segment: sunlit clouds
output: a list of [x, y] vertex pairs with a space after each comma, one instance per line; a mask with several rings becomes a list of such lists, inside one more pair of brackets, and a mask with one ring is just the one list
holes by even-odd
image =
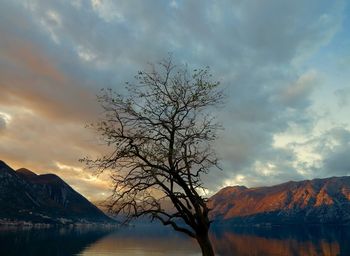
[[318, 177], [350, 175], [350, 114], [350, 32], [350, 7], [347, 1], [273, 1], [159, 1], [110, 1], [106, 0], [44, 1], [8, 1], [0, 3], [0, 158], [15, 168], [25, 167], [39, 173], [55, 172], [76, 189], [92, 200], [99, 200], [106, 197], [111, 189], [108, 175], [96, 176], [96, 172], [85, 168], [78, 160], [85, 156], [97, 156], [106, 150], [92, 130], [86, 129], [85, 125], [96, 120], [101, 112], [95, 97], [101, 88], [112, 87], [119, 92], [124, 92], [124, 81], [133, 81], [133, 76], [139, 70], [147, 67], [147, 63], [157, 61], [171, 53], [177, 62], [194, 67], [210, 66], [214, 77], [220, 80], [227, 96], [225, 107], [216, 114], [224, 129], [215, 145], [223, 170], [211, 173], [205, 180], [209, 194], [226, 185], [239, 185], [253, 186], [274, 184], [287, 181]]

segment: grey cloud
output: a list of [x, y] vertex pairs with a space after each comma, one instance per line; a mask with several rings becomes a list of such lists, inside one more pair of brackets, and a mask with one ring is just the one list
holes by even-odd
[[322, 170], [321, 170], [324, 176], [337, 175], [350, 175], [350, 159], [349, 155], [350, 149], [350, 131], [343, 128], [337, 128], [331, 130], [324, 135], [327, 137], [326, 141], [332, 141], [328, 144], [335, 145], [331, 147], [327, 147], [327, 145], [320, 145], [319, 149], [323, 150], [324, 154]]
[[302, 167], [308, 174], [308, 178], [323, 178], [333, 176], [339, 176], [350, 175], [350, 162], [349, 158], [350, 144], [350, 131], [343, 127], [336, 127], [328, 130], [318, 136], [311, 137], [310, 139], [300, 144], [294, 143], [290, 145], [292, 151], [294, 149], [297, 147], [304, 148], [310, 148], [312, 153], [316, 154], [319, 156], [316, 161], [311, 161], [307, 164], [299, 163]]
[[5, 129], [6, 129], [6, 122], [4, 118], [0, 115], [0, 132]]
[[[0, 31], [1, 35], [0, 44], [0, 55], [1, 59], [0, 66], [0, 86], [1, 90], [0, 99], [0, 105], [15, 105], [25, 107], [40, 112], [50, 118], [80, 122], [88, 120], [96, 115], [99, 110], [96, 103], [95, 96], [96, 90], [86, 87], [83, 79], [72, 76], [66, 71], [62, 62], [65, 56], [58, 55], [54, 52], [44, 51], [49, 45], [54, 49], [50, 43], [43, 47], [44, 39], [28, 16], [24, 11], [9, 4], [5, 4], [6, 8], [0, 10]], [[22, 27], [21, 24], [27, 24]]]
[[346, 175], [350, 175], [350, 157], [349, 159], [350, 145], [348, 141], [347, 144], [339, 146], [331, 153], [333, 154], [328, 155], [324, 161], [324, 171], [326, 175], [327, 176], [340, 175], [344, 176]]
[[318, 81], [317, 73], [313, 70], [304, 74], [298, 78], [295, 82], [288, 86], [284, 88], [283, 87], [283, 92], [281, 94], [281, 99], [283, 103], [284, 104], [290, 107], [295, 108], [303, 108], [307, 107], [310, 103], [310, 101], [307, 96], [309, 96]]
[[338, 103], [339, 107], [345, 107], [349, 105], [350, 101], [350, 87], [346, 87], [346, 88], [339, 89], [335, 91], [335, 95], [337, 98], [338, 99]]
[[[223, 181], [232, 179], [239, 174], [245, 175], [247, 183], [253, 185], [266, 183], [266, 177], [254, 166], [256, 162], [270, 163], [276, 165], [276, 170], [270, 181], [275, 183], [291, 179], [301, 179], [300, 175], [292, 165], [293, 151], [283, 151], [273, 148], [273, 135], [284, 131], [293, 123], [307, 128], [312, 125], [316, 117], [309, 115], [310, 98], [316, 80], [303, 81], [307, 75], [299, 65], [331, 39], [341, 23], [343, 14], [343, 1], [312, 0], [282, 1], [275, 0], [259, 1], [179, 1], [175, 9], [166, 1], [155, 0], [146, 2], [108, 1], [108, 6], [96, 11], [89, 1], [83, 1], [80, 7], [67, 3], [71, 1], [31, 1], [31, 9], [20, 1], [16, 3], [8, 1], [0, 11], [1, 47], [6, 37], [11, 43], [14, 39], [36, 46], [43, 57], [65, 80], [61, 84], [52, 75], [48, 77], [38, 69], [26, 76], [30, 65], [24, 66], [12, 74], [7, 72], [11, 70], [13, 56], [6, 55], [0, 63], [2, 70], [6, 70], [5, 78], [14, 83], [16, 90], [6, 87], [7, 94], [0, 99], [4, 102], [14, 96], [21, 97], [15, 104], [24, 104], [39, 111], [48, 105], [50, 112], [47, 117], [68, 116], [72, 120], [79, 120], [79, 116], [94, 118], [98, 113], [91, 97], [96, 89], [102, 87], [112, 87], [123, 91], [123, 82], [131, 79], [136, 71], [146, 66], [147, 62], [154, 62], [172, 52], [179, 63], [189, 63], [191, 67], [211, 65], [215, 77], [221, 81], [228, 94], [226, 107], [216, 115], [225, 128], [216, 146], [225, 171], [212, 174], [207, 181], [209, 187], [213, 190], [222, 185]], [[79, 152], [84, 151], [84, 142], [73, 140], [70, 144], [75, 151], [70, 155], [51, 149], [54, 158], [72, 163]], [[58, 149], [65, 134], [62, 126], [56, 141]], [[14, 158], [17, 151], [25, 153], [24, 147], [14, 149], [11, 153]], [[22, 80], [12, 79], [20, 71]], [[79, 138], [78, 128], [73, 133]], [[39, 87], [35, 81], [42, 83]], [[86, 92], [88, 96], [80, 96]], [[43, 160], [37, 156], [37, 161]]]
[[[242, 2], [235, 4], [224, 2], [214, 4], [204, 3], [199, 6], [195, 1], [182, 2], [177, 9], [169, 9], [157, 0], [147, 5], [141, 3], [131, 6], [123, 2], [117, 5], [118, 11], [123, 14], [124, 22], [117, 21], [109, 23], [102, 19], [96, 19], [93, 15], [89, 15], [90, 21], [98, 28], [96, 33], [84, 33], [85, 26], [77, 26], [68, 11], [59, 12], [67, 24], [60, 33], [72, 42], [84, 45], [88, 42], [87, 47], [97, 54], [98, 58], [117, 67], [117, 73], [130, 74], [142, 64], [160, 58], [168, 51], [173, 51], [178, 60], [197, 65], [211, 65], [215, 73], [227, 88], [230, 99], [221, 119], [226, 128], [218, 152], [224, 157], [225, 167], [222, 177], [229, 177], [242, 169], [246, 175], [255, 170], [249, 170], [254, 162], [265, 157], [266, 150], [277, 152], [271, 149], [273, 133], [284, 131], [290, 122], [301, 122], [300, 112], [287, 112], [290, 106], [303, 112], [309, 105], [308, 98], [313, 87], [304, 82], [303, 75], [299, 76], [291, 64], [298, 57], [316, 50], [327, 41], [337, 27], [340, 2], [331, 5], [325, 1], [317, 3], [317, 11], [311, 9], [316, 3], [301, 1], [288, 2], [272, 1], [262, 3], [258, 1], [247, 3]], [[285, 101], [280, 102], [280, 92], [287, 89]], [[159, 15], [148, 15], [151, 11]], [[303, 119], [312, 119], [310, 116]], [[86, 11], [91, 7], [86, 6]]]
[[[326, 1], [307, 2], [303, 1], [268, 1], [263, 3], [256, 1], [246, 3], [240, 2], [234, 3], [225, 1], [218, 3], [204, 2], [199, 5], [197, 1], [182, 1], [177, 9], [171, 8], [167, 2], [161, 1], [151, 1], [145, 4], [141, 1], [130, 5], [127, 1], [123, 1], [111, 3], [107, 13], [112, 13], [116, 10], [124, 16], [124, 21], [107, 22], [96, 14], [89, 3], [79, 9], [56, 1], [38, 1], [37, 8], [34, 12], [34, 19], [40, 20], [48, 10], [55, 10], [62, 20], [62, 27], [52, 27], [64, 46], [73, 47], [80, 45], [90, 50], [98, 56], [96, 62], [107, 63], [117, 70], [119, 74], [125, 72], [130, 75], [130, 70], [147, 62], [157, 60], [171, 51], [181, 60], [189, 63], [210, 65], [219, 70], [234, 72], [236, 68], [240, 68], [246, 65], [247, 70], [263, 65], [282, 63], [288, 63], [301, 54], [315, 49], [329, 39], [329, 34], [334, 33], [340, 14], [339, 2], [331, 4]], [[154, 12], [158, 15], [149, 15]]]

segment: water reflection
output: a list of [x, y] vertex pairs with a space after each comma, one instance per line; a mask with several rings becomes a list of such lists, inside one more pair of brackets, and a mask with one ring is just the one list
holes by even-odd
[[[29, 255], [44, 256], [42, 255], [67, 256], [71, 255], [88, 256], [103, 255], [107, 256], [122, 255], [200, 255], [199, 248], [194, 241], [178, 233], [172, 232], [171, 229], [157, 226], [149, 226], [141, 225], [134, 228], [125, 228], [114, 230], [87, 228], [31, 229], [0, 228], [0, 255], [10, 256]], [[350, 232], [348, 228], [333, 227], [285, 228], [239, 228], [215, 227], [211, 235], [217, 254], [223, 256], [229, 255], [246, 256], [267, 256], [306, 255], [310, 256], [317, 255], [333, 256], [340, 255], [350, 255]]]
[[260, 228], [245, 228], [230, 230], [224, 227], [215, 229], [212, 238], [217, 253], [221, 255], [238, 255], [242, 256], [251, 255], [284, 255], [317, 256], [322, 255], [327, 256], [346, 255], [350, 255], [350, 249], [349, 245], [350, 233], [348, 228], [340, 227], [304, 227], [294, 228], [290, 227]]
[[0, 255], [13, 256], [25, 255], [28, 256], [63, 256], [76, 255], [89, 245], [94, 243], [102, 237], [109, 233], [110, 231], [105, 229], [87, 228], [86, 227], [82, 228], [56, 228], [44, 229], [32, 228], [0, 227]]
[[79, 254], [81, 256], [110, 255], [150, 255], [154, 256], [161, 255], [201, 255], [196, 243], [194, 240], [188, 238], [181, 234], [173, 232], [171, 229], [158, 226], [151, 227], [147, 225], [141, 225], [134, 228], [123, 228], [105, 237], [87, 248]]

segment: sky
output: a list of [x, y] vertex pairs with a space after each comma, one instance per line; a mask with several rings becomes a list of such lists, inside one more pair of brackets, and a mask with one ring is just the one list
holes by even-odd
[[100, 89], [110, 87], [122, 92], [125, 81], [132, 81], [136, 73], [171, 53], [177, 63], [195, 68], [209, 66], [214, 77], [221, 82], [227, 96], [225, 106], [214, 114], [224, 128], [214, 146], [221, 161], [222, 171], [213, 170], [204, 180], [210, 194], [228, 185], [264, 186], [295, 180], [350, 175], [350, 2], [345, 0], [266, 0], [236, 1], [154, 0], [127, 0], [123, 1], [101, 0], [0, 0], [0, 158], [15, 169], [25, 167], [37, 173], [55, 173], [90, 200], [100, 200], [109, 195], [111, 188], [108, 175], [97, 176], [93, 170], [86, 169], [78, 160], [85, 156], [96, 157], [106, 150], [92, 130], [85, 128], [86, 124], [97, 120], [102, 111], [95, 98]]

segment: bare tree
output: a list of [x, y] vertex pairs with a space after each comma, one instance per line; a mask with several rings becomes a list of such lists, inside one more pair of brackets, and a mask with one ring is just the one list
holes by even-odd
[[[217, 131], [220, 126], [215, 122], [214, 117], [210, 114], [210, 110], [222, 102], [223, 95], [218, 82], [213, 82], [208, 68], [189, 71], [188, 67], [179, 67], [173, 64], [170, 58], [156, 65], [151, 65], [150, 72], [140, 71], [136, 77], [135, 84], [127, 84], [128, 95], [124, 96], [117, 93], [110, 89], [104, 90], [98, 98], [104, 110], [102, 119], [93, 125], [106, 143], [113, 148], [111, 153], [100, 158], [92, 160], [87, 158], [83, 159], [89, 166], [101, 170], [112, 169], [112, 178], [115, 185], [110, 210], [124, 216], [127, 222], [141, 216], [150, 216], [152, 220], [156, 219], [178, 231], [182, 232], [197, 240], [201, 248], [203, 255], [215, 255], [208, 234], [211, 221], [208, 217], [209, 208], [207, 207], [202, 178], [203, 174], [207, 174], [213, 167], [217, 167], [217, 158], [210, 145], [215, 140]], [[171, 202], [172, 207], [167, 207], [164, 202]]]

